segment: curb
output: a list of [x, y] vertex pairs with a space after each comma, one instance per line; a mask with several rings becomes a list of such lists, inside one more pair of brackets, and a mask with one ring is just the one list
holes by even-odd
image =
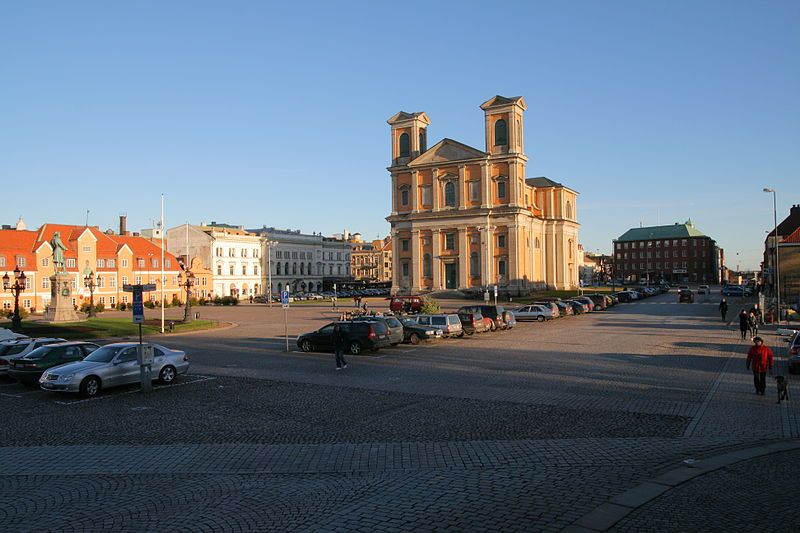
[[695, 478], [727, 467], [740, 462], [777, 453], [800, 449], [800, 440], [794, 439], [738, 450], [704, 459], [688, 465], [675, 468], [644, 482], [600, 505], [568, 526], [562, 529], [562, 533], [593, 533], [607, 531], [632, 512], [672, 489]]

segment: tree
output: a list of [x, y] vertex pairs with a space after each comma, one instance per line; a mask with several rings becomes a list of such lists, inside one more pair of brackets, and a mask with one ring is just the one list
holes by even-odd
[[420, 312], [422, 314], [437, 314], [441, 313], [441, 309], [440, 305], [437, 300], [423, 295], [422, 300], [422, 304]]

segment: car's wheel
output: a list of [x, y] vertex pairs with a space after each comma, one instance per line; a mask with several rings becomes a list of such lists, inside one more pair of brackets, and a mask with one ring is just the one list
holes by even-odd
[[358, 341], [354, 341], [350, 343], [349, 348], [349, 353], [353, 355], [357, 355], [361, 353], [362, 349], [361, 345]]
[[310, 340], [306, 339], [301, 342], [301, 350], [304, 352], [310, 352], [313, 350], [313, 346]]
[[80, 385], [80, 395], [83, 397], [94, 397], [99, 393], [101, 388], [101, 384], [99, 378], [93, 376], [89, 376], [82, 381]]
[[537, 321], [539, 322], [543, 322], [545, 319], [546, 318], [542, 315], [538, 315], [537, 317]]
[[421, 340], [419, 335], [415, 333], [412, 333], [409, 338], [410, 341], [412, 345], [417, 345], [419, 344]]
[[175, 381], [177, 374], [176, 368], [170, 365], [165, 365], [159, 373], [159, 381], [164, 384], [169, 384]]

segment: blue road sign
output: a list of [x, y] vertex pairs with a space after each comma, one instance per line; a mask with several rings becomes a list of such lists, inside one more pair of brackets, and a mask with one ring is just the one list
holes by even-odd
[[134, 286], [132, 297], [133, 300], [132, 305], [132, 314], [134, 323], [143, 323], [144, 321], [143, 293], [140, 286]]
[[287, 291], [282, 291], [281, 294], [281, 303], [286, 306], [288, 306], [289, 302], [289, 292]]

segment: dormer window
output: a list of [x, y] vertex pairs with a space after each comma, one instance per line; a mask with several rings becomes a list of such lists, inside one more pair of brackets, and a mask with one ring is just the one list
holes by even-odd
[[504, 146], [508, 144], [507, 125], [505, 119], [500, 119], [495, 122], [495, 146]]
[[410, 157], [410, 139], [408, 133], [402, 133], [399, 138], [399, 157]]

